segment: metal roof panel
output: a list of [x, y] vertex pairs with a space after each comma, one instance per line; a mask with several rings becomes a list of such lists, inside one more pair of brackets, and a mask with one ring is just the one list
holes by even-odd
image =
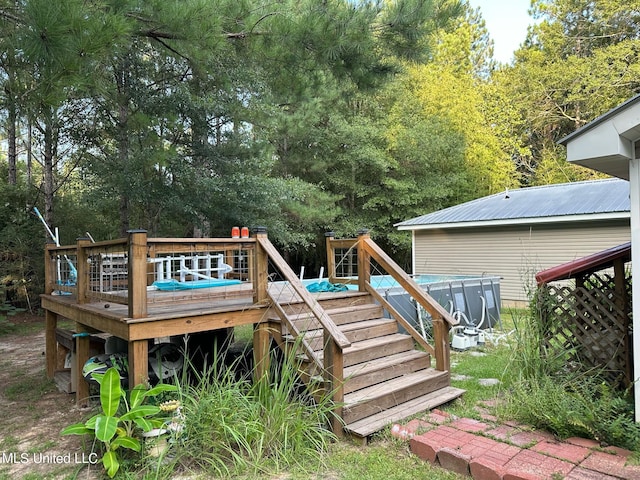
[[587, 181], [522, 188], [505, 191], [397, 223], [395, 227], [411, 227], [486, 221], [538, 219], [555, 217], [553, 221], [558, 221], [558, 217], [626, 212], [630, 212], [629, 181], [612, 178], [611, 179]]

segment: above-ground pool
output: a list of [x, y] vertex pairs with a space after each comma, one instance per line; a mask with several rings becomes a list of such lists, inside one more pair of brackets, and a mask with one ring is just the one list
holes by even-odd
[[[460, 320], [460, 325], [472, 324], [484, 329], [491, 327], [500, 320], [500, 277], [494, 276], [423, 274], [412, 277], [436, 301]], [[418, 326], [423, 322], [428, 319], [428, 315], [390, 275], [371, 275], [370, 284], [383, 295], [390, 304], [404, 316], [406, 320], [411, 321]], [[358, 285], [347, 285], [348, 288], [357, 290]], [[307, 285], [318, 280], [304, 280]]]

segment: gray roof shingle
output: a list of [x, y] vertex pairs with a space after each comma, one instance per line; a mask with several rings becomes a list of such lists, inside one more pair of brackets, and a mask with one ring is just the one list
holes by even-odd
[[614, 178], [610, 179], [588, 181], [523, 188], [502, 192], [427, 214], [395, 224], [399, 229], [432, 228], [436, 225], [449, 226], [462, 226], [484, 222], [497, 223], [521, 223], [528, 220], [543, 221], [561, 221], [563, 217], [572, 217], [586, 215], [628, 215], [630, 210], [629, 181]]

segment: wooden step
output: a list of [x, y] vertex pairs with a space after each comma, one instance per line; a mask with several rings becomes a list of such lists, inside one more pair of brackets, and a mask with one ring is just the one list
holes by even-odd
[[413, 372], [431, 367], [431, 359], [429, 354], [425, 352], [416, 350], [412, 350], [376, 359], [371, 361], [350, 366], [344, 369], [344, 393], [346, 394]]
[[[407, 351], [413, 350], [414, 346], [414, 342], [411, 336], [404, 334], [396, 333], [394, 334], [370, 339], [354, 343], [343, 351], [343, 365], [346, 367], [391, 355]], [[324, 351], [318, 351], [317, 356], [321, 362], [324, 356]]]
[[344, 396], [343, 419], [347, 425], [413, 399], [420, 396], [440, 389], [449, 386], [449, 372], [444, 372], [429, 368], [401, 376], [348, 394]]
[[[371, 304], [360, 305], [330, 309], [325, 311], [335, 324], [339, 326], [355, 322], [379, 318], [382, 317], [383, 311], [381, 305]], [[285, 310], [290, 322], [294, 324], [299, 331], [313, 330], [320, 328], [320, 324], [316, 318], [310, 313], [306, 311], [299, 312], [290, 308]], [[280, 321], [279, 317], [275, 316], [269, 318], [272, 321]], [[283, 334], [287, 333], [283, 326]]]
[[466, 391], [461, 389], [453, 387], [445, 387], [440, 389], [415, 398], [409, 401], [383, 411], [376, 414], [345, 425], [345, 431], [357, 436], [366, 438], [372, 434], [381, 430], [391, 423], [398, 422], [417, 414], [421, 412], [427, 411], [445, 404], [461, 396]]
[[[325, 310], [336, 308], [351, 307], [366, 304], [370, 305], [375, 303], [368, 292], [360, 292], [356, 290], [350, 290], [342, 292], [331, 292], [313, 293], [312, 296], [321, 306]], [[300, 307], [301, 300], [290, 287], [280, 290], [279, 292], [275, 292], [271, 284], [269, 290], [275, 300], [279, 302], [285, 310], [291, 308], [293, 312]]]
[[[379, 319], [367, 320], [343, 325], [339, 327], [349, 341], [353, 343], [370, 339], [393, 334], [398, 332], [397, 323], [394, 319], [378, 318]], [[319, 329], [305, 332], [305, 339], [312, 348], [316, 351], [323, 349], [324, 337], [324, 331]], [[287, 341], [292, 341], [294, 337], [287, 335], [283, 338]]]

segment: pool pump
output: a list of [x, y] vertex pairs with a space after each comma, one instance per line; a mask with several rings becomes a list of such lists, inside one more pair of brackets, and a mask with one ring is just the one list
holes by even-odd
[[451, 347], [455, 350], [460, 350], [460, 351], [469, 349], [485, 343], [485, 335], [484, 331], [472, 325], [467, 325], [465, 326], [456, 326], [451, 329], [452, 334]]

